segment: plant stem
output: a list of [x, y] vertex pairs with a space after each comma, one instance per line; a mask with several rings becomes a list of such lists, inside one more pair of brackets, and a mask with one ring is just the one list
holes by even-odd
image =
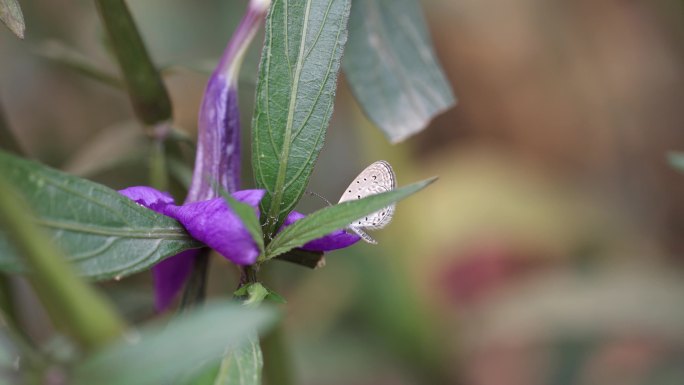
[[170, 129], [167, 123], [162, 123], [157, 125], [153, 129], [151, 143], [151, 149], [149, 161], [149, 181], [151, 186], [160, 191], [168, 191], [170, 187], [169, 176], [166, 154], [166, 140]]
[[240, 281], [238, 288], [239, 288], [248, 284], [253, 283], [259, 282], [257, 275], [258, 269], [258, 265], [249, 265], [240, 267], [241, 276]]
[[209, 264], [209, 257], [210, 249], [206, 248], [195, 259], [193, 269], [184, 290], [181, 300], [179, 310], [184, 311], [203, 303], [206, 297], [206, 283]]

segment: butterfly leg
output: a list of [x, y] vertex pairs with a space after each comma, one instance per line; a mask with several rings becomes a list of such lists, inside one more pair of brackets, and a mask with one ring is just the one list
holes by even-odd
[[351, 226], [348, 228], [358, 235], [365, 241], [368, 243], [373, 244], [377, 244], [377, 241], [372, 238], [371, 236], [361, 229], [353, 226]]

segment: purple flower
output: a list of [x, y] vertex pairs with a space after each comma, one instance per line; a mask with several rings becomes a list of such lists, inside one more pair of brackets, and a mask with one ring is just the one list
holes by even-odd
[[[322, 237], [311, 241], [302, 246], [302, 249], [313, 251], [330, 251], [347, 247], [359, 241], [360, 237], [355, 234], [351, 234], [342, 229], [340, 229]], [[282, 227], [286, 227], [298, 220], [304, 218], [306, 215], [294, 211], [289, 213], [284, 222]]]
[[[175, 205], [173, 199], [167, 194], [150, 187], [139, 186], [120, 190], [121, 194], [148, 208], [177, 220], [185, 227], [189, 234], [237, 265], [249, 265], [255, 263], [259, 255], [258, 247], [248, 231], [238, 217], [221, 197], [203, 201], [187, 203], [181, 206]], [[169, 305], [183, 286], [192, 268], [194, 259], [200, 251], [196, 249], [182, 252], [159, 263], [154, 268], [157, 310], [162, 311]], [[329, 251], [349, 246], [359, 240], [358, 236], [339, 230], [308, 243], [303, 248], [313, 251]], [[236, 200], [248, 204], [254, 208], [255, 214], [259, 215], [258, 205], [264, 194], [265, 190], [241, 190], [231, 194]], [[284, 227], [304, 217], [302, 213], [292, 212], [286, 219]]]
[[[253, 38], [270, 4], [270, 0], [251, 0], [243, 19], [226, 47], [218, 66], [209, 79], [200, 108], [198, 123], [198, 140], [193, 177], [184, 206], [169, 205], [169, 197], [157, 191], [137, 191], [142, 196], [156, 195], [158, 200], [145, 200], [140, 203], [154, 210], [177, 219], [186, 226], [188, 232], [236, 263], [249, 263], [258, 257], [258, 251], [241, 224], [223, 202], [209, 201], [219, 197], [218, 190], [223, 189], [231, 194], [236, 192], [240, 185], [240, 125], [237, 88], [237, 78], [245, 52]], [[161, 262], [153, 267], [158, 311], [165, 309], [180, 290], [192, 271], [194, 262], [202, 250], [189, 250]], [[254, 200], [253, 196], [244, 198]]]
[[[176, 205], [171, 196], [150, 187], [132, 187], [119, 192], [142, 205], [179, 221], [186, 229], [190, 235], [237, 265], [252, 265], [258, 260], [259, 248], [244, 225], [219, 194], [220, 189], [226, 191], [236, 199], [253, 207], [258, 217], [258, 205], [264, 194], [264, 190], [238, 190], [240, 183], [240, 125], [237, 86], [238, 73], [246, 50], [253, 38], [270, 4], [270, 0], [251, 0], [246, 13], [226, 48], [218, 66], [209, 79], [199, 111], [197, 151], [192, 181], [184, 205]], [[202, 248], [182, 252], [159, 263], [153, 269], [156, 294], [156, 307], [159, 312], [166, 309], [182, 288], [193, 269], [195, 259], [203, 252]], [[349, 246], [359, 240], [358, 236], [340, 230], [308, 243], [303, 248], [312, 251], [328, 251]], [[293, 212], [287, 217], [284, 227], [302, 218], [303, 214]]]

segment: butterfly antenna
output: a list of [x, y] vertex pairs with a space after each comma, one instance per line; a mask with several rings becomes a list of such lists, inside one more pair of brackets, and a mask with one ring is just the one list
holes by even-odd
[[328, 206], [332, 206], [332, 203], [329, 201], [324, 197], [314, 192], [310, 191], [306, 191], [307, 194], [317, 197], [321, 199], [326, 202]]

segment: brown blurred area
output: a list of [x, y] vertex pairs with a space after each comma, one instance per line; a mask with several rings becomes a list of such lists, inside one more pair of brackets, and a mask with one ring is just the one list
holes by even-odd
[[425, 155], [440, 151], [454, 151], [474, 145], [491, 146], [553, 174], [562, 176], [616, 200], [639, 220], [642, 227], [666, 243], [669, 252], [684, 252], [681, 234], [684, 229], [684, 208], [681, 197], [684, 192], [684, 183], [667, 163], [664, 153], [684, 147], [684, 83], [683, 4], [677, 1], [654, 1], [650, 2], [615, 0], [558, 1], [532, 0], [506, 1], [466, 1], [427, 1], [433, 37], [444, 66], [459, 96], [459, 106], [436, 119], [431, 128], [417, 139], [420, 154]]
[[[484, 385], [509, 384], [615, 384], [680, 383], [681, 352], [682, 328], [669, 322], [682, 316], [681, 258], [684, 223], [683, 177], [668, 164], [666, 154], [684, 146], [684, 43], [684, 3], [673, 1], [465, 1], [428, 1], [426, 9], [437, 51], [460, 99], [458, 107], [435, 119], [430, 129], [414, 139], [413, 155], [439, 170], [441, 194], [433, 191], [428, 209], [415, 207], [414, 215], [426, 214], [431, 218], [419, 222], [420, 234], [433, 240], [421, 244], [439, 256], [408, 262], [410, 271], [424, 271], [414, 278], [426, 298], [442, 298], [433, 302], [439, 315], [451, 303], [453, 312], [446, 324], [459, 324], [453, 343], [462, 383]], [[437, 231], [435, 218], [442, 220]]]
[[[303, 384], [613, 385], [684, 383], [684, 175], [669, 166], [666, 153], [684, 149], [684, 3], [680, 0], [423, 0], [436, 51], [458, 97], [458, 106], [435, 118], [427, 130], [394, 147], [362, 115], [343, 81], [324, 150], [309, 188], [333, 200], [368, 162], [384, 158], [394, 165], [401, 186], [436, 174], [441, 178], [423, 192], [399, 204], [393, 224], [377, 234], [380, 246], [361, 245], [328, 255], [327, 268], [312, 272], [281, 264], [268, 267], [268, 284], [286, 297], [286, 331], [297, 372]], [[51, 165], [80, 173], [116, 188], [146, 183], [146, 141], [124, 94], [44, 61], [30, 51], [46, 40], [56, 39], [83, 52], [107, 71], [117, 70], [103, 45], [101, 28], [91, 2], [45, 1], [23, 2], [28, 28], [26, 42], [18, 42], [5, 31], [0, 32], [0, 104], [29, 155]], [[246, 2], [148, 0], [129, 2], [156, 62], [185, 68], [165, 74], [173, 98], [175, 123], [193, 137], [198, 105], [207, 74], [190, 68], [211, 68], [236, 24]], [[115, 300], [136, 319], [150, 317], [148, 275], [118, 282]], [[249, 128], [259, 47], [253, 47], [245, 64], [240, 86], [244, 128]], [[217, 257], [209, 284], [214, 295], [229, 295], [235, 280], [233, 268]], [[96, 174], [98, 164], [129, 157], [132, 161]], [[320, 207], [320, 202], [305, 201], [304, 208]], [[247, 164], [245, 186], [252, 186]]]

